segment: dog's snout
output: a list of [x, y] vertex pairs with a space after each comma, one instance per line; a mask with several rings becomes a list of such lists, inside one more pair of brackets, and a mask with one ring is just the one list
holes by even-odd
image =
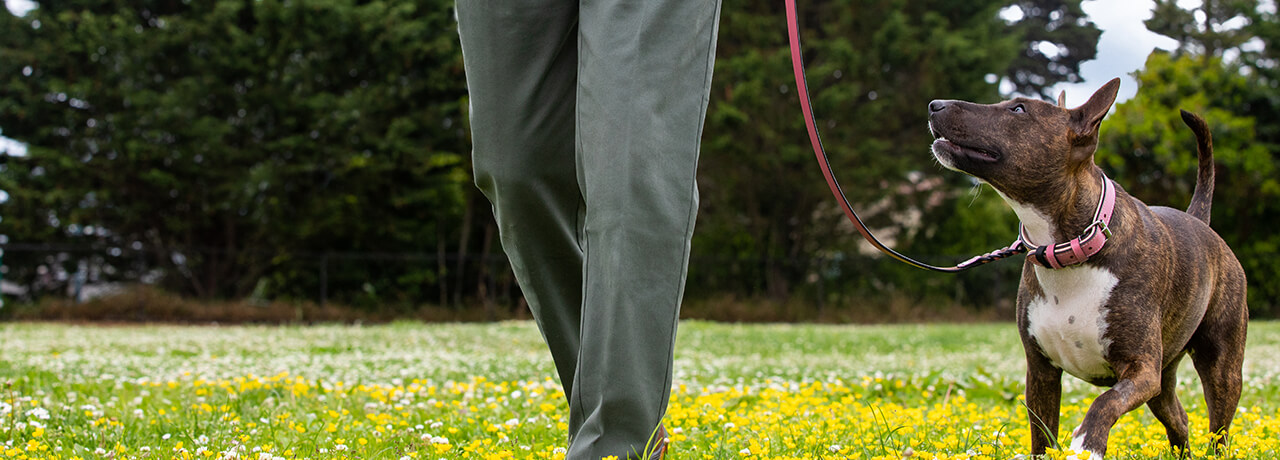
[[929, 107], [930, 112], [933, 113], [939, 112], [947, 109], [949, 105], [947, 101], [939, 100], [935, 100], [930, 102]]

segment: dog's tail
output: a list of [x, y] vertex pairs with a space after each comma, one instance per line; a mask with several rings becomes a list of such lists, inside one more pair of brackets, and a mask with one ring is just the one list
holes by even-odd
[[1191, 128], [1197, 140], [1198, 166], [1198, 175], [1192, 198], [1187, 213], [1201, 220], [1207, 224], [1210, 222], [1212, 199], [1214, 189], [1215, 173], [1213, 158], [1212, 136], [1205, 121], [1200, 116], [1182, 109], [1181, 116], [1185, 124]]

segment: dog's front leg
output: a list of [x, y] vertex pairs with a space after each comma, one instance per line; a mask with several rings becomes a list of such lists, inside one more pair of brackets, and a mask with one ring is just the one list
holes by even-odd
[[1032, 455], [1044, 455], [1047, 448], [1055, 445], [1058, 431], [1062, 376], [1063, 371], [1051, 363], [1049, 359], [1042, 354], [1037, 346], [1026, 346], [1028, 368], [1026, 382], [1026, 402], [1031, 429]]
[[1161, 371], [1159, 363], [1145, 362], [1135, 362], [1131, 364], [1117, 366], [1119, 379], [1113, 387], [1099, 396], [1089, 408], [1083, 421], [1078, 429], [1074, 432], [1071, 448], [1076, 451], [1085, 450], [1090, 451], [1090, 458], [1102, 458], [1105, 454], [1110, 429], [1122, 415], [1137, 408], [1160, 393]]

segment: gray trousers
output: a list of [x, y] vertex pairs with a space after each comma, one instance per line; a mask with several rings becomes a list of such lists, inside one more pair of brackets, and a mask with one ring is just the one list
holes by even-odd
[[674, 341], [698, 201], [695, 174], [713, 66], [721, 0], [457, 0], [457, 13], [470, 100], [475, 180], [493, 205], [502, 243], [552, 356], [570, 404], [568, 460], [637, 457], [663, 417], [670, 393]]

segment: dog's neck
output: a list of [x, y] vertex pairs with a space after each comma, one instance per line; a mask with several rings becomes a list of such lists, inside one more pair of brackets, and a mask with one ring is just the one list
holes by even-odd
[[1040, 193], [1030, 194], [1026, 200], [1016, 199], [1005, 193], [997, 190], [998, 194], [1005, 200], [1019, 217], [1034, 245], [1050, 245], [1068, 241], [1080, 235], [1091, 223], [1097, 208], [1102, 191], [1101, 181], [1104, 176], [1098, 167], [1092, 166], [1054, 182]]

